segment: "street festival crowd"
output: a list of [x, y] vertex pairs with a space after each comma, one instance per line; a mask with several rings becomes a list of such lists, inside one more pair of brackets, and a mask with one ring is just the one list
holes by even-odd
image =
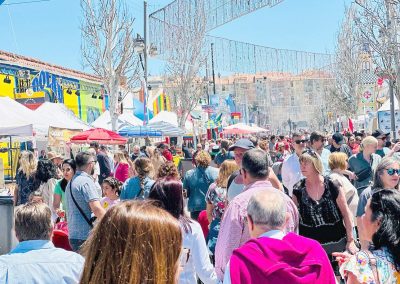
[[[400, 158], [400, 143], [379, 129], [372, 133], [354, 132], [325, 134], [318, 132], [293, 133], [289, 136], [263, 135], [201, 141], [194, 149], [192, 144], [185, 143], [181, 149], [165, 143], [145, 147], [133, 146], [129, 154], [124, 145], [116, 150], [94, 142], [89, 149], [70, 157], [62, 157], [53, 152], [42, 152], [39, 158], [27, 150], [21, 153], [16, 177], [14, 227], [16, 237], [19, 242], [8, 254], [0, 256], [0, 283], [292, 283], [400, 283], [400, 195], [399, 188]], [[194, 164], [192, 169], [182, 172], [179, 155]]]

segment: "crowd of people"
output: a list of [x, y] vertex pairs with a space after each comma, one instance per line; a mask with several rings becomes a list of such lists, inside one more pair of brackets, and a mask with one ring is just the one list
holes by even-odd
[[[112, 149], [94, 142], [90, 144], [90, 148], [65, 159], [53, 152], [42, 152], [38, 159], [31, 151], [23, 151], [20, 155], [14, 194], [15, 216], [14, 231], [19, 244], [7, 254], [0, 256], [0, 283], [231, 283], [400, 283], [400, 198], [399, 185], [400, 163], [400, 142], [391, 140], [388, 134], [376, 129], [373, 133], [294, 133], [289, 136], [264, 135], [202, 141], [195, 146], [185, 143], [182, 148], [162, 143], [157, 146], [132, 146], [130, 154], [124, 146]], [[181, 160], [190, 161], [192, 169], [182, 169]]]

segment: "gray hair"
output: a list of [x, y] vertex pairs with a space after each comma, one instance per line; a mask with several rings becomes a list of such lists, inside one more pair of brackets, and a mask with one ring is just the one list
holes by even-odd
[[24, 241], [33, 240], [49, 240], [52, 233], [52, 229], [51, 212], [50, 208], [44, 203], [29, 203], [22, 205], [18, 206], [15, 211], [15, 230], [17, 238], [20, 242]]
[[[384, 188], [384, 185], [381, 177], [384, 170], [394, 163], [399, 164], [399, 161], [396, 159], [392, 157], [385, 157], [379, 162], [375, 170], [373, 177], [373, 181], [372, 188]], [[395, 187], [398, 188], [398, 187], [399, 186]]]
[[255, 193], [250, 199], [247, 208], [247, 213], [251, 218], [254, 224], [259, 225], [263, 225], [267, 226], [272, 229], [279, 228], [285, 224], [287, 208], [283, 193], [278, 190], [265, 190]]

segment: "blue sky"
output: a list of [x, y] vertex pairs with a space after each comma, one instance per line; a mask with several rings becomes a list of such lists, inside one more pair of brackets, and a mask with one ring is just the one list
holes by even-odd
[[[284, 0], [282, 3], [272, 8], [265, 8], [252, 13], [212, 31], [211, 35], [278, 48], [292, 49], [316, 52], [333, 52], [335, 45], [335, 37], [344, 14], [345, 6], [350, 4], [351, 0]], [[4, 4], [24, 1], [22, 0], [6, 0], [0, 8], [0, 49], [11, 52], [39, 59], [44, 61], [74, 69], [82, 70], [80, 51], [80, 9], [79, 0], [53, 0], [46, 2], [6, 6]], [[143, 0], [129, 0], [128, 5], [136, 18], [136, 32], [143, 32]], [[166, 0], [148, 0], [150, 12], [172, 1]], [[160, 64], [154, 60], [149, 66], [149, 72], [156, 75], [160, 68]]]

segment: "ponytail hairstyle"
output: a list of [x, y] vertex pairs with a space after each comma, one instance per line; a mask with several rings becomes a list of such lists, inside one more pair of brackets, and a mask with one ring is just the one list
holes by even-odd
[[222, 138], [220, 146], [222, 155], [226, 155], [229, 150], [229, 140], [223, 139]]
[[115, 192], [117, 196], [120, 196], [122, 184], [119, 180], [113, 177], [107, 177], [107, 178], [103, 180], [102, 184], [107, 183]]
[[140, 192], [143, 192], [144, 190], [144, 182], [145, 178], [149, 176], [153, 171], [153, 167], [150, 159], [148, 158], [142, 157], [138, 157], [140, 158], [135, 159], [134, 163], [136, 172], [137, 172], [139, 180], [140, 180]]

